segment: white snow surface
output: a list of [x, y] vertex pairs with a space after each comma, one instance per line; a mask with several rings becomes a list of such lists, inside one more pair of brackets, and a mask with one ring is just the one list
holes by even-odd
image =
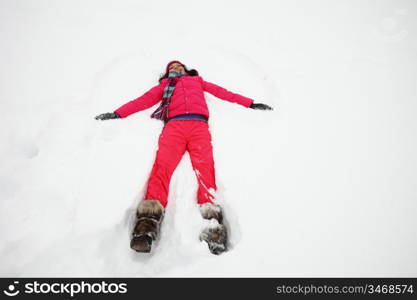
[[[417, 1], [306, 0], [300, 1], [213, 1], [2, 0], [0, 4], [0, 95], [2, 111], [0, 119], [0, 276], [230, 277], [417, 276], [417, 142]], [[256, 111], [206, 95], [211, 116], [209, 124], [212, 133], [218, 188], [217, 197], [223, 208], [230, 230], [231, 250], [219, 256], [212, 255], [198, 237], [204, 225], [196, 202], [197, 182], [187, 153], [173, 175], [167, 209], [160, 238], [152, 254], [138, 254], [129, 249], [129, 229], [136, 204], [143, 196], [157, 147], [157, 140], [163, 124], [149, 117], [155, 107], [121, 120], [97, 121], [95, 115], [111, 111], [141, 95], [156, 84], [167, 63], [174, 59], [182, 60], [189, 68], [196, 68], [204, 79], [273, 107], [274, 111]]]

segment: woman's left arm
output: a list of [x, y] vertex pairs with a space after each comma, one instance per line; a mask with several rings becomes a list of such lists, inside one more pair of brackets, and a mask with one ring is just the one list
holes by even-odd
[[224, 100], [242, 105], [248, 108], [254, 103], [254, 100], [232, 92], [224, 88], [212, 83], [202, 80], [203, 87], [204, 91], [205, 91], [223, 100]]
[[212, 83], [205, 81], [202, 78], [202, 82], [204, 91], [208, 92], [213, 95], [219, 98], [230, 102], [237, 103], [244, 106], [248, 108], [266, 110], [272, 110], [272, 107], [261, 103], [254, 103], [254, 100], [243, 96], [239, 94], [231, 92], [226, 89]]

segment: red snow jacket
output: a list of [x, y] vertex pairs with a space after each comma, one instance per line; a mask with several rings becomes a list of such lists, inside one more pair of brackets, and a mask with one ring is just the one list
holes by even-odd
[[[254, 100], [232, 92], [214, 84], [203, 80], [201, 76], [191, 76], [185, 75], [178, 78], [174, 91], [171, 97], [171, 102], [169, 107], [168, 118], [183, 114], [201, 114], [209, 118], [209, 111], [204, 96], [204, 92], [207, 92], [219, 98], [230, 102], [237, 103], [246, 107], [250, 107]], [[151, 89], [141, 96], [123, 105], [115, 111], [118, 114], [123, 118], [142, 110], [148, 109], [162, 100], [164, 89], [168, 82], [169, 79], [165, 78], [156, 86]]]

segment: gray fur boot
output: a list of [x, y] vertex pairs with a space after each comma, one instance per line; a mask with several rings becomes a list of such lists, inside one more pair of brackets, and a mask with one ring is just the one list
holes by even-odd
[[200, 235], [200, 241], [203, 241], [207, 242], [210, 252], [217, 255], [221, 254], [223, 252], [227, 251], [227, 230], [223, 222], [223, 213], [221, 207], [218, 205], [210, 203], [206, 203], [200, 206], [200, 211], [204, 219], [208, 220], [210, 222]]
[[149, 253], [152, 247], [152, 241], [156, 240], [159, 234], [160, 229], [160, 225], [163, 219], [164, 213], [164, 208], [159, 201], [155, 200], [144, 200], [139, 203], [137, 210], [136, 217], [136, 223], [133, 230], [132, 235], [130, 246], [134, 251]]

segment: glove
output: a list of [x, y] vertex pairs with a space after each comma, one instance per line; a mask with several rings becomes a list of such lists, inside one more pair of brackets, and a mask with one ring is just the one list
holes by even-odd
[[253, 104], [249, 107], [253, 109], [264, 110], [273, 110], [273, 108], [265, 104], [259, 103], [251, 103]]
[[121, 118], [120, 115], [114, 112], [112, 113], [104, 113], [99, 115], [94, 118], [97, 120], [105, 120], [112, 119]]

